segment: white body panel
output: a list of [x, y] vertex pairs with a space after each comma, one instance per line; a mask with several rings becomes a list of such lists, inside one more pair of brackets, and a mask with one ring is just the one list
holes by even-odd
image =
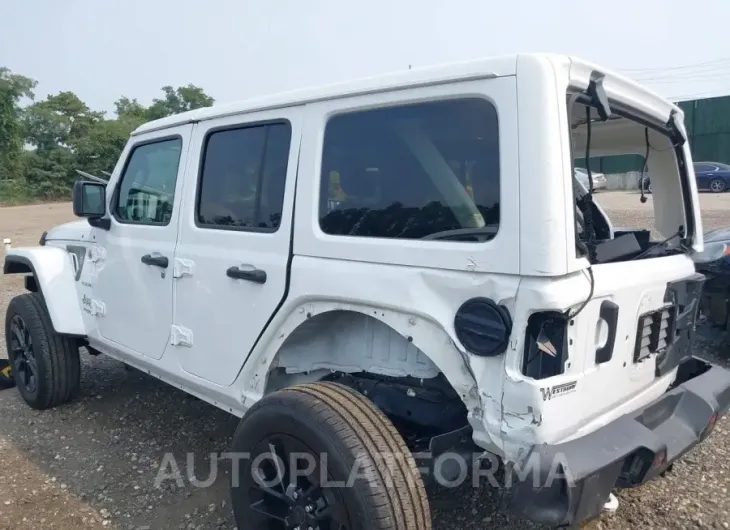
[[[189, 179], [190, 185], [186, 187], [176, 259], [188, 260], [194, 267], [192, 274], [175, 279], [174, 323], [192, 331], [193, 343], [189, 346], [168, 346], [168, 355], [175, 357], [186, 372], [221, 386], [230, 386], [239, 372], [247, 355], [284, 296], [286, 289], [297, 161], [302, 125], [302, 108], [293, 107], [285, 110], [258, 112], [241, 116], [233, 116], [207, 121], [195, 127], [191, 160], [199, 160], [207, 133], [216, 129], [284, 119], [289, 121], [292, 133], [282, 219], [278, 230], [274, 233], [248, 230], [228, 230], [197, 226], [193, 212], [196, 199], [198, 163], [191, 164]], [[227, 277], [226, 272], [229, 267], [264, 270], [267, 276], [266, 282], [262, 284]]]
[[500, 226], [495, 238], [485, 243], [468, 243], [453, 241], [431, 241], [426, 243], [416, 240], [332, 236], [322, 232], [318, 219], [323, 133], [326, 121], [332, 114], [397, 103], [404, 104], [437, 99], [479, 94], [495, 104], [500, 110], [500, 171], [502, 175], [517, 175], [519, 171], [516, 122], [515, 77], [484, 79], [456, 84], [445, 84], [388, 93], [381, 93], [315, 103], [307, 106], [306, 129], [303, 140], [299, 170], [298, 195], [294, 240], [294, 255], [301, 255], [418, 267], [426, 263], [431, 267], [460, 271], [518, 274], [519, 268], [519, 249], [515, 244], [519, 231], [519, 180], [507, 177], [500, 182]]
[[[182, 139], [182, 148], [171, 220], [164, 226], [150, 226], [121, 222], [117, 216], [111, 215], [111, 230], [97, 230], [95, 244], [103, 250], [103, 255], [85, 277], [92, 286], [92, 298], [103, 304], [105, 309], [104, 319], [100, 317], [93, 337], [105, 344], [123, 348], [137, 355], [158, 359], [162, 356], [168, 344], [172, 322], [173, 278], [172, 271], [141, 263], [142, 256], [149, 254], [159, 254], [172, 260], [177, 240], [178, 224], [185, 184], [183, 179], [192, 126], [185, 125], [149, 135], [143, 140], [150, 141], [179, 135]], [[125, 149], [107, 187], [108, 200], [111, 201], [128, 153], [136, 145], [133, 141]]]
[[82, 315], [81, 307], [77, 295], [75, 278], [76, 272], [72, 256], [65, 250], [54, 247], [29, 247], [12, 249], [7, 255], [29, 265], [33, 272], [40, 290], [46, 299], [46, 304], [55, 330], [59, 333], [82, 336], [86, 334], [86, 328]]
[[[565, 100], [569, 87], [586, 88], [595, 66], [555, 55], [528, 55], [470, 62], [421, 70], [194, 111], [147, 124], [135, 131], [106, 188], [110, 204], [129, 150], [137, 143], [179, 134], [184, 140], [171, 220], [166, 226], [128, 225], [113, 218], [108, 231], [80, 224], [66, 225], [49, 232], [49, 246], [76, 240], [90, 252], [75, 287], [66, 280], [53, 297], [90, 298], [99, 311], [53, 313], [54, 323], [87, 336], [90, 345], [239, 416], [277, 384], [316, 380], [333, 371], [369, 372], [388, 376], [430, 378], [441, 372], [465, 404], [477, 444], [514, 461], [529, 444], [560, 442], [587, 433], [661, 395], [673, 376], [654, 377], [655, 359], [632, 363], [638, 315], [661, 307], [667, 283], [693, 274], [692, 259], [685, 254], [639, 261], [593, 265], [594, 286], [592, 297], [586, 258], [576, 256], [571, 139]], [[499, 124], [500, 211], [497, 236], [485, 243], [327, 235], [320, 229], [319, 212], [324, 127], [330, 117], [345, 111], [463, 97], [484, 98], [496, 106]], [[204, 141], [211, 129], [287, 119], [292, 129], [281, 224], [275, 233], [198, 227], [194, 217]], [[536, 381], [521, 372], [528, 318], [534, 313], [551, 310], [572, 313], [591, 297], [569, 329], [568, 361], [564, 374]], [[454, 315], [465, 300], [486, 297], [508, 309], [513, 325], [507, 352], [494, 358], [469, 354], [455, 333]], [[619, 75], [608, 74], [605, 85], [607, 95], [664, 124], [676, 107]], [[669, 236], [686, 217], [694, 220], [693, 249], [702, 250], [702, 228], [689, 148], [683, 150], [689, 166], [689, 206], [656, 213], [658, 228]], [[620, 306], [615, 350], [611, 361], [597, 366], [595, 359], [599, 307], [607, 299]], [[266, 271], [266, 284], [235, 280], [225, 274], [230, 266], [252, 266]], [[652, 179], [655, 203], [680, 198], [678, 182]], [[552, 401], [542, 398], [545, 387], [576, 382], [575, 391]], [[140, 263], [140, 257], [156, 251], [171, 259], [166, 270]], [[60, 251], [54, 251], [49, 270], [68, 275]], [[670, 158], [657, 156], [650, 169], [662, 172]], [[40, 279], [51, 290], [53, 281]]]

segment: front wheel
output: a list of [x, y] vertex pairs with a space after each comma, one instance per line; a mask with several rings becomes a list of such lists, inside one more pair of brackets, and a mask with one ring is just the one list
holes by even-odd
[[80, 379], [80, 363], [78, 345], [73, 339], [59, 335], [53, 328], [43, 297], [38, 293], [28, 293], [13, 298], [7, 307], [5, 323], [5, 332], [7, 349], [11, 372], [20, 393], [27, 404], [36, 409], [45, 409], [59, 405], [69, 400], [78, 390]]
[[426, 491], [412, 455], [390, 421], [368, 399], [342, 385], [322, 382], [291, 387], [268, 395], [255, 404], [240, 422], [233, 439], [234, 468], [231, 479], [231, 499], [237, 526], [251, 530], [287, 529], [340, 530], [431, 530], [431, 520]]
[[725, 181], [719, 178], [717, 178], [710, 181], [709, 186], [710, 190], [715, 193], [721, 193], [725, 191], [727, 187]]

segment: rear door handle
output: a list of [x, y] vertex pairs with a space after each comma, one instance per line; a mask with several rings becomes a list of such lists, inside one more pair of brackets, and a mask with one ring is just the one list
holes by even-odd
[[141, 257], [141, 262], [145, 264], [167, 269], [169, 262], [168, 257], [157, 255], [154, 256], [150, 254], [147, 254]]
[[267, 275], [264, 270], [258, 269], [244, 270], [237, 266], [232, 266], [227, 269], [226, 274], [229, 277], [235, 279], [240, 279], [250, 281], [255, 283], [264, 284], [267, 279]]

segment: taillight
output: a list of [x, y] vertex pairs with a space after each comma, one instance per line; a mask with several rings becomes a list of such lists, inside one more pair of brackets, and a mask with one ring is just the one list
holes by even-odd
[[522, 371], [525, 376], [538, 380], [543, 379], [564, 373], [566, 363], [568, 358], [567, 333], [568, 318], [565, 314], [551, 311], [532, 314], [529, 318], [526, 333]]

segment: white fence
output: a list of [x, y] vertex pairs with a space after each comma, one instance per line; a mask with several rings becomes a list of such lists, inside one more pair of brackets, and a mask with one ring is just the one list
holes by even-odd
[[632, 172], [611, 174], [605, 174], [607, 182], [606, 190], [638, 190], [641, 173], [637, 171]]

